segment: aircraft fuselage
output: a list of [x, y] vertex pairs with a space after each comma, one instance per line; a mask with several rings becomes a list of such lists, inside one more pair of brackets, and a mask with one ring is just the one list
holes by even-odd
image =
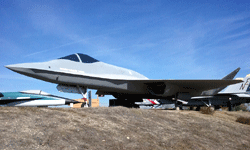
[[5, 66], [8, 68], [18, 73], [31, 77], [45, 81], [62, 85], [69, 85], [98, 90], [96, 94], [103, 95], [112, 95], [117, 98], [121, 97], [126, 98], [131, 97], [135, 97], [140, 99], [145, 98], [155, 99], [158, 98], [165, 98], [173, 96], [177, 96], [183, 98], [189, 98], [195, 95], [200, 95], [202, 91], [226, 86], [232, 84], [237, 83], [242, 81], [224, 80], [150, 80], [146, 77], [135, 71], [101, 62], [87, 55], [77, 53], [57, 59], [46, 62], [38, 63], [27, 63], [11, 65]]

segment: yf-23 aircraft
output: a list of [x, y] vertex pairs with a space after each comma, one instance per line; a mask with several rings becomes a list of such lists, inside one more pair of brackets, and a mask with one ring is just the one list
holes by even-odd
[[80, 103], [77, 101], [73, 100], [57, 96], [52, 95], [48, 93], [44, 92], [40, 90], [27, 90], [29, 91], [13, 92], [4, 92], [0, 93], [0, 105], [5, 106], [35, 106], [40, 107], [49, 106], [53, 106], [66, 105], [72, 103]]
[[62, 92], [81, 93], [86, 99], [86, 94], [87, 88], [92, 89], [96, 89], [98, 95], [113, 95], [118, 100], [131, 104], [131, 107], [135, 106], [135, 102], [142, 102], [143, 98], [151, 99], [170, 98], [183, 99], [181, 100], [189, 99], [193, 96], [199, 96], [205, 91], [222, 87], [241, 82], [243, 82], [238, 80], [228, 80], [230, 79], [222, 80], [151, 80], [144, 76], [134, 71], [105, 63], [84, 54], [77, 53], [46, 62], [36, 63], [25, 63], [5, 66], [8, 68], [18, 73], [31, 77], [45, 81], [58, 84], [57, 89]]

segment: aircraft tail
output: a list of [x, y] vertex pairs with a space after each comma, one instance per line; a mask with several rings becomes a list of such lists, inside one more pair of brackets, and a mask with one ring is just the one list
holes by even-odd
[[250, 92], [250, 74], [248, 74], [244, 79], [240, 78], [241, 79], [244, 81], [242, 83], [238, 83], [233, 85], [229, 85], [225, 90], [223, 93], [239, 93]]
[[232, 80], [236, 75], [239, 71], [240, 69], [240, 67], [239, 67], [232, 72], [226, 76], [221, 79], [223, 80]]
[[[211, 96], [209, 95], [215, 95], [219, 92], [223, 90], [223, 89], [227, 87], [221, 87], [219, 88], [213, 89], [205, 91], [203, 91], [201, 95], [205, 95], [203, 96], [207, 95]], [[239, 67], [233, 71], [226, 76], [221, 79], [222, 80], [232, 80], [236, 75], [239, 71], [240, 69], [240, 67]]]

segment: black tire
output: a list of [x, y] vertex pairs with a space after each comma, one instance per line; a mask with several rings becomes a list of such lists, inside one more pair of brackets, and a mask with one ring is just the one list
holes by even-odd
[[214, 106], [215, 111], [216, 110], [220, 109], [220, 106], [216, 105], [217, 106]]
[[196, 109], [196, 111], [200, 111], [200, 106], [197, 106]]

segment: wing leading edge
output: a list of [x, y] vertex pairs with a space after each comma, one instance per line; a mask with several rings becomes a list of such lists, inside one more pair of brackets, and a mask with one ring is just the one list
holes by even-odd
[[175, 94], [179, 92], [185, 92], [190, 93], [190, 96], [193, 96], [200, 95], [202, 91], [213, 89], [221, 87], [224, 87], [229, 85], [239, 83], [243, 81], [239, 80], [135, 80], [130, 80], [131, 83], [136, 84], [144, 84], [148, 87], [147, 88], [151, 94], [156, 95], [170, 96]]

